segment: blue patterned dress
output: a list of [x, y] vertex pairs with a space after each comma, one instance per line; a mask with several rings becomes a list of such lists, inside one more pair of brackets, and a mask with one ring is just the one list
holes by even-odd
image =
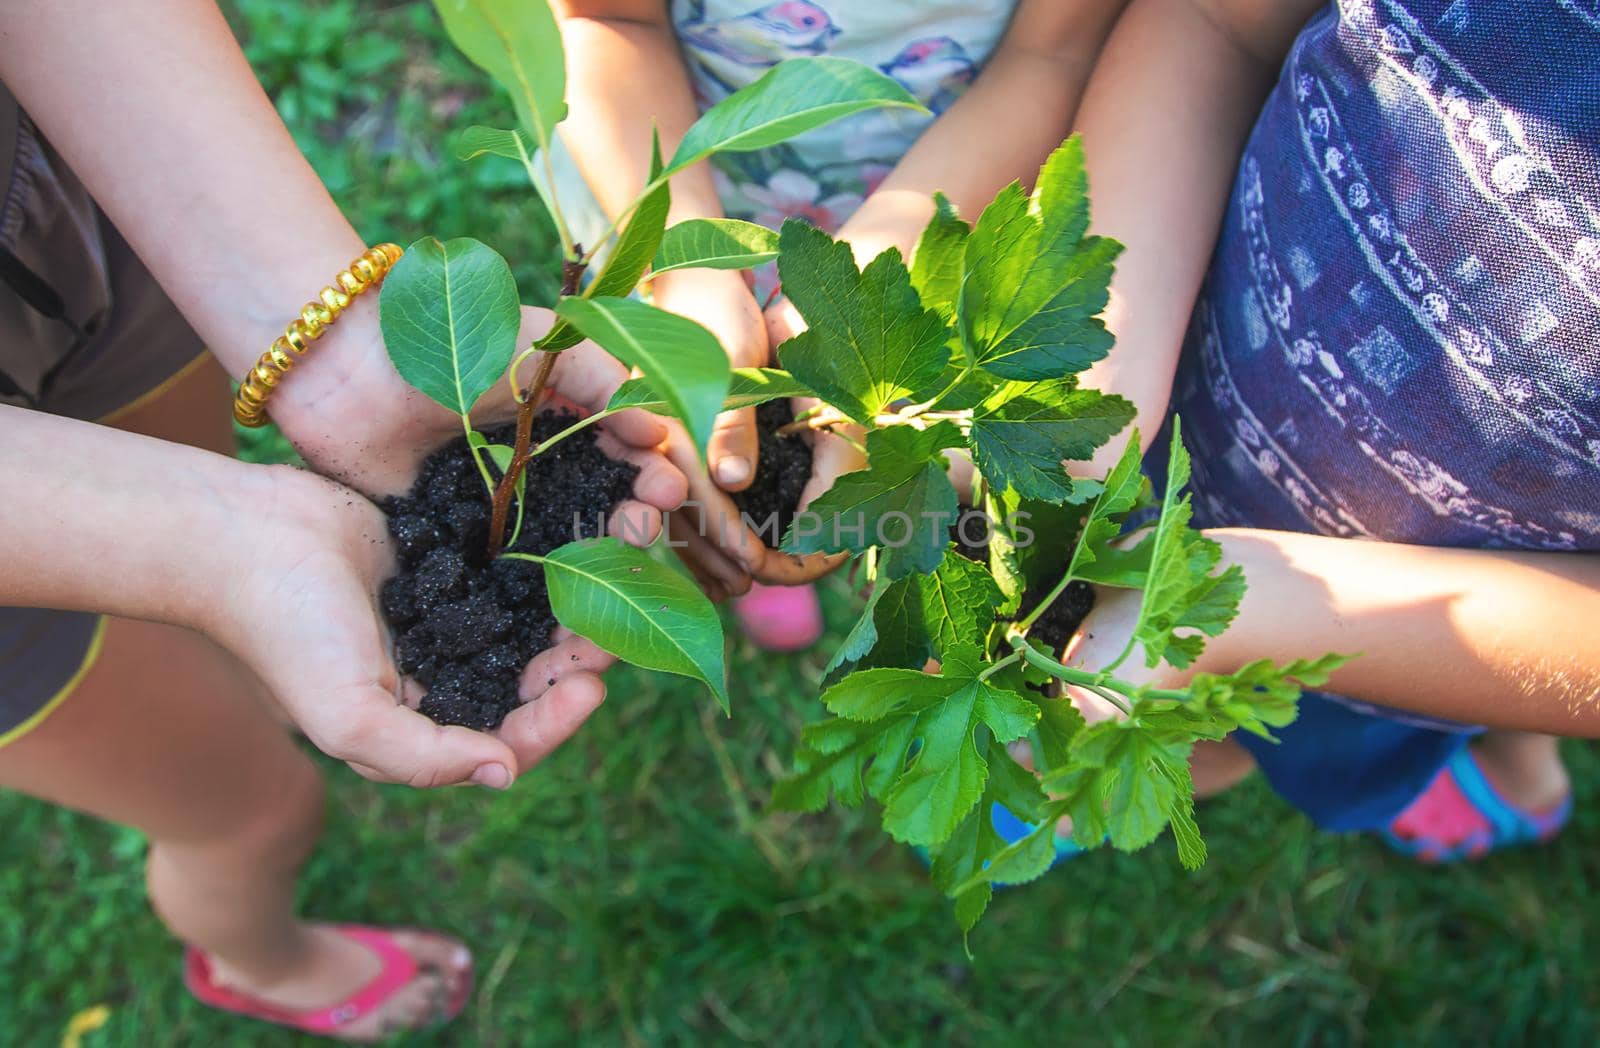
[[[1551, 551], [1600, 550], [1600, 0], [1345, 0], [1323, 10], [1301, 32], [1243, 154], [1217, 248], [1188, 333], [1173, 399], [1195, 462], [1196, 515], [1204, 526], [1247, 526], [1434, 546]], [[1327, 828], [1358, 829], [1386, 825], [1427, 783], [1473, 729], [1417, 719], [1332, 696], [1310, 696], [1280, 746], [1249, 744], [1275, 788]]]

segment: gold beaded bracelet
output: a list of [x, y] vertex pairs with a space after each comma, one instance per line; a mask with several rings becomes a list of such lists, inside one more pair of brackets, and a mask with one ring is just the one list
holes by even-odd
[[360, 294], [379, 285], [403, 253], [403, 249], [393, 243], [383, 243], [366, 251], [335, 277], [334, 282], [319, 292], [318, 300], [309, 302], [250, 370], [240, 384], [234, 404], [234, 417], [244, 427], [260, 427], [269, 422], [265, 406], [272, 392], [310, 347]]

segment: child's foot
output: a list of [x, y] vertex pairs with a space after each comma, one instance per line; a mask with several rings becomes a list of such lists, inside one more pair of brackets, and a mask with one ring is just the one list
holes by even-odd
[[1428, 864], [1477, 859], [1504, 847], [1545, 842], [1559, 833], [1570, 817], [1572, 806], [1570, 783], [1551, 740], [1549, 746], [1525, 745], [1516, 738], [1502, 742], [1490, 735], [1482, 745], [1463, 746], [1416, 800], [1395, 818], [1383, 835], [1391, 846]]
[[823, 622], [819, 600], [814, 586], [768, 586], [756, 582], [747, 594], [737, 599], [734, 604], [736, 615], [747, 637], [758, 647], [775, 652], [793, 652], [803, 650], [815, 644], [823, 632]]
[[339, 1040], [366, 1043], [399, 1031], [423, 1028], [452, 1019], [462, 1009], [472, 983], [471, 953], [460, 943], [435, 933], [418, 930], [395, 930], [346, 925], [308, 925], [305, 930], [307, 955], [290, 976], [269, 982], [254, 980], [191, 947], [186, 958], [186, 980], [191, 991], [203, 1004]]

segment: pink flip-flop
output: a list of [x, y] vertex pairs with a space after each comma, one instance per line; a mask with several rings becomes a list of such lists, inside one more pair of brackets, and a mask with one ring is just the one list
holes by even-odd
[[1490, 783], [1469, 746], [1462, 746], [1424, 791], [1383, 832], [1384, 839], [1396, 850], [1429, 864], [1450, 863], [1481, 858], [1493, 851], [1513, 846], [1542, 843], [1556, 836], [1567, 823], [1573, 811], [1572, 794], [1547, 811], [1531, 812], [1511, 803]]
[[[383, 968], [373, 980], [340, 1003], [321, 1009], [302, 1011], [280, 1008], [214, 983], [209, 958], [192, 945], [185, 950], [185, 983], [195, 998], [211, 1007], [320, 1036], [336, 1036], [342, 1028], [375, 1011], [415, 978], [421, 968], [416, 960], [396, 942], [391, 932], [380, 928], [355, 925], [336, 925], [338, 933], [366, 947], [379, 957]], [[471, 971], [450, 1003], [444, 1021], [454, 1019], [464, 1007], [471, 990]]]
[[772, 586], [755, 583], [749, 592], [734, 602], [735, 613], [747, 637], [761, 649], [776, 652], [796, 652], [810, 647], [820, 639], [824, 626], [819, 598], [813, 585], [791, 586]]

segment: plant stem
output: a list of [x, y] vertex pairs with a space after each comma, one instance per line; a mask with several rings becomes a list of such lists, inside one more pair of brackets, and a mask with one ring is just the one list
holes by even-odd
[[[560, 206], [554, 170], [548, 141], [541, 141], [539, 150], [545, 171], [545, 183], [548, 196], [548, 207], [561, 244], [564, 260], [578, 259], [581, 255], [581, 246], [575, 245]], [[533, 161], [523, 144], [521, 133], [513, 134], [525, 171], [537, 191], [538, 177]]]
[[533, 378], [518, 407], [515, 440], [512, 457], [494, 492], [487, 554], [492, 558], [498, 555], [503, 547], [507, 521], [517, 482], [532, 455], [532, 427], [539, 403], [555, 363], [557, 354], [545, 352], [540, 354]]
[[1095, 673], [1067, 666], [1041, 653], [1028, 644], [1025, 636], [1013, 629], [1007, 633], [1007, 639], [1015, 651], [1025, 660], [1063, 682], [1088, 689], [1106, 698], [1131, 716], [1131, 709], [1121, 697], [1137, 695], [1161, 700], [1186, 701], [1189, 695], [1185, 691], [1165, 689], [1143, 689], [1131, 683], [1111, 676], [1109, 669]]
[[482, 450], [472, 445], [473, 430], [470, 417], [463, 415], [462, 420], [468, 440], [469, 452], [485, 483], [487, 491], [492, 499], [497, 484], [483, 461]]
[[515, 559], [528, 561], [534, 563], [542, 564], [546, 561], [544, 557], [528, 553], [520, 552], [506, 552], [499, 555], [501, 559]]
[[1003, 669], [1024, 658], [1020, 650], [1014, 650], [1012, 653], [990, 665], [978, 676], [978, 681], [985, 681]]
[[[532, 446], [532, 426], [539, 404], [555, 365], [557, 353], [541, 351], [532, 379], [525, 392], [519, 395], [515, 441], [511, 460], [492, 496], [492, 510], [488, 543], [488, 556], [493, 559], [503, 550], [507, 520], [518, 481], [535, 451]], [[565, 257], [562, 264], [563, 278], [561, 297], [568, 297], [575, 294], [586, 267], [586, 263]], [[519, 506], [519, 532], [522, 511]], [[513, 382], [516, 369], [513, 365]]]
[[1025, 636], [1032, 626], [1064, 591], [1074, 578], [1069, 571], [1057, 583], [1041, 602], [1026, 616], [1014, 625], [1014, 632]]

